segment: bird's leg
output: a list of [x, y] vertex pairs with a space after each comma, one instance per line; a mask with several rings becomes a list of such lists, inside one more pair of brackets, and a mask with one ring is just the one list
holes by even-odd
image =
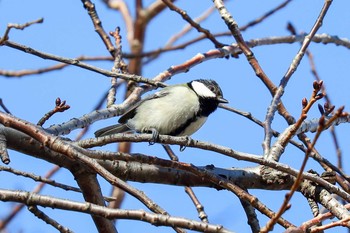
[[149, 143], [149, 145], [153, 145], [158, 141], [159, 137], [159, 133], [155, 128], [151, 128], [150, 130], [152, 134], [152, 139]]

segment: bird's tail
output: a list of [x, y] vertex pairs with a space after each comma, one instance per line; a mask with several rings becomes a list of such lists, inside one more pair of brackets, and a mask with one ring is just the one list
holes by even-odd
[[130, 131], [130, 127], [129, 129], [126, 124], [116, 124], [114, 125], [108, 126], [99, 130], [98, 130], [94, 133], [95, 135], [95, 137], [105, 136], [114, 134], [121, 133], [125, 132]]

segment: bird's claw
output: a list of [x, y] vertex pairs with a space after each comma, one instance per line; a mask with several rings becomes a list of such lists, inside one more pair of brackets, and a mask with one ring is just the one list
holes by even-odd
[[153, 145], [157, 142], [159, 138], [159, 134], [157, 130], [153, 128], [151, 129], [152, 137], [152, 138], [150, 142], [149, 141], [149, 145]]
[[180, 152], [183, 152], [186, 148], [186, 146], [180, 145], [180, 150], [179, 148]]
[[182, 152], [189, 146], [190, 146], [192, 140], [191, 137], [187, 136], [186, 137], [187, 141], [186, 145], [180, 145], [180, 152]]

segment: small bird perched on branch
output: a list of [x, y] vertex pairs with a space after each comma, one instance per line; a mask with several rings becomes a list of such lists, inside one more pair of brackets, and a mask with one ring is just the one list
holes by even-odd
[[175, 136], [187, 136], [191, 135], [199, 129], [205, 122], [208, 116], [217, 109], [219, 103], [229, 103], [223, 96], [222, 91], [217, 83], [213, 80], [201, 79], [197, 79], [187, 83], [174, 85], [166, 87], [152, 95], [148, 96], [137, 103], [118, 120], [119, 124], [114, 125], [103, 128], [95, 132], [95, 136], [97, 137], [126, 132], [131, 130], [140, 133], [152, 133], [152, 143], [157, 141], [159, 134]]

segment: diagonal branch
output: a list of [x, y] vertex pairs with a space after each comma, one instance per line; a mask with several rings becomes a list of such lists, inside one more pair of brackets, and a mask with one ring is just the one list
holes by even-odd
[[[214, 3], [220, 14], [222, 18], [225, 22], [231, 32], [237, 43], [237, 44], [244, 54], [246, 56], [247, 60], [255, 72], [255, 73], [261, 80], [269, 90], [272, 96], [274, 96], [276, 91], [276, 87], [273, 83], [267, 76], [264, 72], [254, 54], [251, 50], [248, 45], [244, 40], [237, 23], [229, 12], [226, 8], [222, 0], [213, 0]], [[279, 114], [283, 116], [288, 123], [291, 124], [295, 122], [294, 118], [290, 114], [286, 109], [282, 103], [279, 103], [278, 107]], [[265, 146], [265, 154], [268, 150], [268, 147]]]
[[218, 41], [217, 41], [215, 37], [210, 32], [208, 29], [204, 29], [204, 28], [200, 26], [200, 24], [196, 22], [183, 10], [175, 6], [171, 1], [167, 0], [162, 0], [171, 10], [176, 12], [181, 15], [184, 20], [188, 22], [191, 26], [197, 29], [197, 31], [202, 33], [214, 44], [216, 48], [220, 48], [224, 46], [225, 45]]
[[263, 142], [264, 148], [264, 153], [267, 154], [269, 153], [272, 135], [271, 126], [274, 115], [278, 107], [281, 103], [281, 98], [283, 95], [286, 87], [290, 79], [296, 70], [302, 59], [307, 49], [316, 33], [321, 26], [324, 18], [332, 2], [331, 0], [326, 0], [320, 13], [309, 34], [305, 36], [305, 38], [298, 52], [289, 67], [286, 73], [281, 80], [278, 88], [277, 89], [266, 114], [265, 123], [265, 137]]

